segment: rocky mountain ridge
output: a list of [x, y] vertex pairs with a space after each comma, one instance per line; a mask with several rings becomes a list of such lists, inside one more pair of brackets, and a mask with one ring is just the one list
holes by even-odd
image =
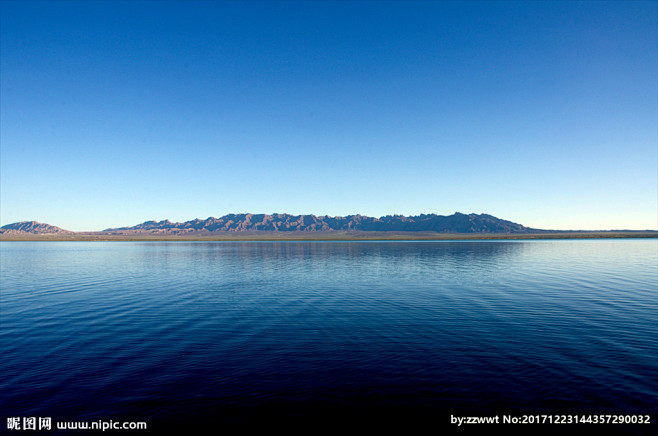
[[338, 216], [332, 217], [328, 216], [277, 214], [229, 214], [218, 218], [210, 217], [204, 220], [196, 219], [180, 223], [175, 223], [168, 220], [158, 221], [148, 221], [135, 226], [107, 229], [103, 232], [113, 233], [138, 232], [164, 234], [175, 234], [197, 232], [240, 232], [249, 231], [288, 232], [292, 231], [303, 232], [363, 231], [387, 232], [391, 231], [406, 232], [473, 233], [529, 233], [538, 231], [510, 221], [500, 219], [487, 214], [468, 214], [457, 213], [447, 216], [432, 214], [422, 214], [417, 216], [389, 215], [378, 218], [360, 215]]

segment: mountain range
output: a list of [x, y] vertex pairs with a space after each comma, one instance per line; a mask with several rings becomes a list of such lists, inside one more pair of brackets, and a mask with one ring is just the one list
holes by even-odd
[[[469, 214], [457, 213], [447, 216], [432, 214], [423, 214], [416, 216], [389, 215], [378, 218], [360, 215], [338, 216], [295, 215], [285, 214], [248, 214], [229, 214], [218, 218], [210, 217], [204, 220], [198, 219], [184, 222], [158, 221], [149, 221], [130, 227], [112, 228], [93, 233], [114, 234], [160, 234], [165, 235], [228, 232], [347, 232], [425, 232], [448, 233], [484, 233], [517, 234], [542, 232], [541, 230], [529, 228], [522, 225], [486, 214]], [[6, 225], [0, 228], [0, 234], [18, 234], [22, 233], [45, 234], [74, 233], [51, 225], [30, 221]]]
[[414, 232], [421, 231], [447, 233], [523, 233], [535, 230], [515, 223], [484, 214], [467, 214], [458, 213], [448, 216], [425, 214], [415, 216], [389, 215], [378, 218], [360, 215], [338, 216], [293, 215], [276, 213], [271, 215], [265, 214], [230, 214], [218, 218], [210, 217], [204, 220], [197, 219], [180, 223], [173, 223], [167, 220], [161, 221], [148, 221], [133, 227], [125, 227], [105, 230], [105, 232], [130, 231], [179, 233], [196, 232], [231, 232], [254, 231], [283, 232], [289, 231], [308, 232], [353, 231], [369, 231], [386, 232], [391, 231]]

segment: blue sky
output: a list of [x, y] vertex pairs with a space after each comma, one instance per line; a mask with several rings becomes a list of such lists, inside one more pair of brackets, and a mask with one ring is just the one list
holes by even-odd
[[181, 221], [240, 212], [347, 215], [487, 213], [532, 227], [552, 229], [658, 229], [658, 2], [255, 2], [0, 2], [0, 225], [31, 219], [78, 231], [132, 225], [151, 219]]

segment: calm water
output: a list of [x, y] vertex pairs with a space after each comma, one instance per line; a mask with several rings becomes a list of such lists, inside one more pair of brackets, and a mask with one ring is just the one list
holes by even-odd
[[358, 419], [362, 425], [431, 422], [436, 426], [447, 426], [451, 414], [470, 415], [561, 413], [647, 414], [655, 412], [658, 401], [658, 240], [597, 240], [446, 242], [192, 242], [1, 242], [1, 297], [0, 420], [15, 416], [51, 417], [55, 420], [130, 420], [147, 422], [152, 431], [175, 427], [213, 425], [219, 430], [229, 425], [314, 423], [319, 427]]

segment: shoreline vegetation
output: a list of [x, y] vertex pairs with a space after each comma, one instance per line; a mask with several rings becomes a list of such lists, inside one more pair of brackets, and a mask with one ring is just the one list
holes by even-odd
[[558, 231], [516, 234], [494, 233], [447, 233], [425, 232], [375, 232], [371, 231], [333, 232], [252, 232], [192, 232], [183, 234], [133, 233], [112, 234], [104, 232], [86, 232], [47, 234], [32, 234], [28, 233], [0, 235], [0, 241], [144, 241], [230, 241], [234, 242], [247, 241], [401, 241], [500, 240], [574, 239], [646, 238], [658, 238], [658, 231]]

